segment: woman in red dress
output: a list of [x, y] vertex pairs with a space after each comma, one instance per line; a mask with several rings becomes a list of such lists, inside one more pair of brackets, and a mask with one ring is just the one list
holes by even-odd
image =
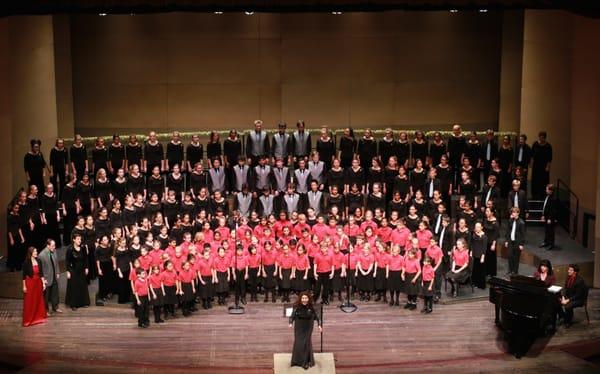
[[26, 327], [45, 322], [47, 318], [47, 313], [43, 295], [45, 287], [45, 281], [43, 277], [43, 273], [42, 264], [37, 261], [37, 250], [33, 247], [28, 247], [27, 256], [22, 268], [23, 276], [23, 290], [24, 294], [23, 315], [23, 326]]

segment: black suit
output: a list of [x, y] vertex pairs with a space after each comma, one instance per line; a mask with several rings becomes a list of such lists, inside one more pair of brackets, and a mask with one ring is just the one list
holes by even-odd
[[[508, 259], [509, 273], [518, 274], [519, 265], [521, 250], [519, 247], [524, 245], [525, 239], [525, 223], [520, 219], [514, 220], [510, 219], [507, 226], [507, 232], [506, 230], [505, 240], [508, 244]], [[512, 236], [514, 223], [516, 223], [514, 234], [514, 240]]]
[[544, 243], [552, 247], [554, 246], [555, 242], [555, 225], [557, 218], [557, 200], [553, 195], [548, 196], [543, 207], [543, 212], [544, 224], [545, 230]]
[[581, 276], [577, 275], [574, 282], [569, 287], [569, 277], [565, 282], [565, 286], [562, 291], [563, 295], [566, 299], [569, 299], [569, 303], [562, 306], [559, 311], [559, 314], [563, 317], [565, 324], [571, 324], [573, 317], [573, 309], [584, 305], [587, 299], [588, 289], [586, 284]]
[[516, 192], [518, 194], [517, 199], [520, 212], [519, 217], [523, 220], [525, 219], [528, 208], [528, 200], [525, 191], [521, 190], [517, 191], [511, 190], [508, 196], [508, 211], [515, 206], [514, 201]]
[[[425, 198], [429, 200], [433, 197], [433, 192], [434, 191], [437, 190], [441, 192], [441, 183], [440, 179], [436, 178], [432, 180], [428, 177], [423, 187], [423, 193]], [[431, 197], [430, 195], [430, 191], [431, 183], [433, 182], [433, 191], [432, 191], [431, 192]]]
[[491, 187], [490, 185], [486, 184], [483, 188], [483, 190], [481, 196], [481, 206], [485, 208], [486, 204], [486, 199], [488, 195], [488, 192], [491, 188], [491, 192], [489, 198], [489, 199], [493, 201], [496, 208], [498, 208], [497, 203], [499, 201], [500, 197], [500, 192], [499, 188], [495, 186]]

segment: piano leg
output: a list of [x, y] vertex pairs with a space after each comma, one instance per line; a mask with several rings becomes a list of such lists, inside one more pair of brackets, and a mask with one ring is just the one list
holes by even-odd
[[496, 303], [495, 306], [495, 322], [496, 326], [501, 327], [499, 315], [500, 309], [499, 303]]

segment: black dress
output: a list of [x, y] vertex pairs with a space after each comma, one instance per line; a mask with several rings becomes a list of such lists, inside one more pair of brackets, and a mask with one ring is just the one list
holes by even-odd
[[41, 152], [35, 154], [28, 152], [24, 157], [24, 167], [25, 171], [29, 174], [29, 185], [37, 185], [38, 189], [43, 190], [44, 186], [43, 173], [44, 168], [46, 167], [46, 163], [43, 156]]
[[348, 168], [351, 166], [352, 160], [356, 151], [357, 142], [355, 138], [342, 136], [340, 139], [339, 147], [340, 151], [340, 156], [341, 166], [344, 168]]
[[290, 324], [294, 323], [294, 340], [291, 364], [291, 366], [298, 366], [306, 368], [311, 367], [315, 365], [312, 344], [312, 333], [315, 320], [319, 326], [320, 324], [320, 319], [314, 308], [310, 306], [301, 305], [293, 310], [292, 315], [289, 320]]
[[486, 275], [493, 276], [497, 276], [497, 252], [491, 250], [491, 244], [498, 239], [500, 230], [498, 221], [496, 220], [491, 221], [487, 219], [483, 221], [483, 225], [484, 231], [488, 239], [488, 245], [485, 256], [485, 261]]
[[88, 269], [88, 260], [84, 249], [75, 250], [73, 246], [68, 246], [66, 254], [66, 265], [67, 269], [70, 273], [70, 278], [67, 282], [67, 287], [65, 299], [65, 304], [73, 308], [89, 306], [90, 302], [87, 279], [86, 277], [85, 270]]
[[332, 164], [332, 160], [335, 155], [336, 151], [335, 143], [332, 137], [327, 141], [323, 140], [319, 138], [316, 144], [316, 149], [319, 154], [321, 160], [324, 162], [326, 169], [330, 169]]
[[372, 164], [372, 158], [377, 155], [377, 143], [374, 138], [366, 138], [362, 137], [358, 142], [358, 155], [359, 153], [361, 167], [366, 171]]

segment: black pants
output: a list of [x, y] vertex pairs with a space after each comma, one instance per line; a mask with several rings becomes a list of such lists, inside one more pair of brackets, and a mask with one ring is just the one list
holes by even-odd
[[510, 273], [518, 274], [519, 264], [521, 252], [519, 248], [519, 242], [508, 241], [508, 267]]
[[241, 270], [235, 270], [236, 274], [235, 289], [235, 301], [238, 305], [240, 298], [245, 298], [246, 292], [246, 280], [244, 279], [245, 275], [245, 269]]
[[323, 301], [329, 297], [331, 286], [330, 272], [317, 272], [318, 278], [316, 282], [314, 293], [314, 300], [316, 301], [322, 293], [322, 297]]
[[[47, 286], [44, 292], [44, 297], [47, 311], [51, 310], [55, 311], [58, 309], [59, 301], [59, 288], [58, 281], [55, 279], [50, 286]], [[50, 304], [51, 306], [52, 309], [50, 309]]]
[[140, 303], [137, 307], [138, 325], [149, 324], [149, 299], [147, 295], [145, 296], [139, 296], [140, 302]]
[[544, 243], [550, 246], [554, 246], [555, 242], [555, 224], [553, 220], [550, 220], [551, 224], [546, 220], [545, 224], [545, 228]]
[[567, 304], [560, 307], [558, 313], [563, 319], [565, 324], [569, 324], [572, 323], [573, 317], [573, 310], [578, 307], [582, 307], [583, 305], [583, 301], [579, 300], [577, 300], [573, 302], [570, 302]]
[[53, 185], [57, 194], [59, 201], [61, 198], [63, 189], [66, 183], [65, 170], [55, 170], [54, 174], [50, 177], [50, 181]]

